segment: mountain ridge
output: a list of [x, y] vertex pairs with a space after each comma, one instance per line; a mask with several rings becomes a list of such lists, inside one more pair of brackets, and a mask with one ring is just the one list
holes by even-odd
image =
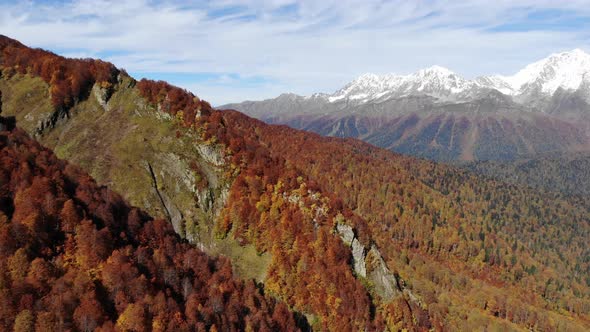
[[435, 66], [407, 75], [363, 75], [332, 94], [315, 94], [309, 97], [285, 94], [273, 99], [225, 105], [219, 108], [233, 108], [270, 123], [283, 124], [329, 136], [354, 137], [393, 151], [436, 160], [473, 160], [514, 159], [538, 153], [590, 150], [590, 56], [579, 49], [551, 55], [526, 67], [513, 76], [497, 76], [480, 77], [474, 80], [466, 80], [446, 68]]
[[582, 84], [590, 79], [590, 55], [579, 49], [566, 52], [554, 53], [543, 59], [533, 62], [512, 75], [499, 75], [479, 76], [471, 80], [464, 78], [447, 68], [437, 65], [431, 66], [406, 75], [365, 73], [332, 93], [316, 93], [304, 98], [317, 97], [325, 98], [330, 102], [336, 102], [344, 99], [352, 101], [373, 102], [388, 94], [398, 97], [421, 93], [442, 97], [456, 94], [460, 101], [474, 92], [468, 93], [465, 97], [459, 94], [470, 89], [495, 89], [506, 95], [515, 96], [531, 93], [529, 89], [538, 85], [543, 93], [551, 95], [560, 87], [566, 90], [577, 90]]

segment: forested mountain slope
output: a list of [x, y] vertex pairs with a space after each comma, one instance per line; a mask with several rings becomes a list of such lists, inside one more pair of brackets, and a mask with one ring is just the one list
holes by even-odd
[[546, 314], [545, 309], [573, 311], [587, 325], [589, 304], [589, 250], [587, 244], [590, 210], [587, 205], [577, 204], [522, 187], [490, 180], [447, 166], [394, 154], [358, 141], [326, 138], [284, 127], [264, 126], [260, 138], [274, 154], [282, 156], [325, 189], [334, 193], [347, 205], [367, 221], [364, 230], [376, 244], [391, 268], [399, 274], [428, 305], [430, 316], [435, 323], [440, 316], [444, 325], [464, 329], [468, 326], [459, 321], [466, 318], [481, 323], [485, 313], [530, 327], [547, 328], [555, 323], [556, 318]]
[[[163, 82], [137, 81], [110, 65], [66, 59], [44, 51], [30, 49], [4, 37], [0, 40], [2, 75], [0, 81], [7, 112], [58, 155], [84, 168], [100, 182], [120, 192], [125, 198], [158, 217], [169, 219], [177, 232], [208, 252], [228, 255], [240, 277], [262, 281], [266, 293], [284, 302], [292, 309], [304, 313], [315, 330], [429, 330], [472, 330], [483, 326], [504, 330], [534, 329], [555, 330], [585, 330], [590, 326], [589, 255], [587, 243], [589, 231], [588, 209], [520, 187], [492, 181], [457, 169], [402, 156], [353, 140], [332, 139], [279, 126], [270, 126], [235, 111], [216, 111], [195, 96]], [[78, 77], [77, 64], [90, 71], [82, 79]]]
[[[269, 151], [242, 130], [226, 126], [223, 112], [214, 112], [209, 105], [188, 92], [163, 82], [136, 81], [110, 64], [102, 66], [100, 61], [67, 59], [45, 51], [28, 48], [16, 41], [0, 37], [2, 76], [0, 82], [6, 114], [11, 115], [42, 143], [54, 149], [57, 155], [85, 169], [99, 182], [117, 190], [132, 203], [145, 208], [150, 214], [169, 220], [177, 233], [208, 253], [227, 255], [235, 266], [235, 272], [243, 278], [263, 281], [266, 291], [287, 303], [290, 307], [305, 314], [314, 329], [351, 331], [360, 329], [381, 330], [385, 324], [429, 328], [430, 322], [416, 302], [396, 295], [396, 304], [404, 313], [391, 318], [382, 310], [375, 310], [380, 303], [354, 275], [350, 243], [346, 243], [333, 231], [336, 223], [345, 224], [348, 219], [335, 217], [346, 213], [344, 207], [333, 205], [330, 197], [321, 193], [293, 168], [285, 165], [284, 159], [271, 157]], [[396, 287], [393, 275], [385, 270], [385, 281], [376, 281], [389, 289]], [[271, 214], [263, 209], [272, 205]]]
[[232, 275], [230, 262], [226, 259], [214, 259], [182, 240], [165, 220], [154, 220], [139, 209], [127, 205], [120, 196], [106, 188], [99, 186], [84, 172], [55, 157], [51, 151], [42, 147], [20, 129], [7, 130], [5, 125], [0, 134], [0, 330], [29, 331], [165, 331], [245, 330], [296, 330], [295, 318], [285, 305], [263, 294], [254, 283], [237, 281]]
[[536, 189], [557, 192], [567, 195], [573, 195], [582, 197], [586, 197], [590, 196], [590, 154], [586, 153], [566, 154], [568, 153], [554, 153], [556, 154], [543, 155], [510, 162], [504, 162], [484, 161], [461, 164], [459, 165], [474, 172], [513, 183], [525, 186], [529, 186]]

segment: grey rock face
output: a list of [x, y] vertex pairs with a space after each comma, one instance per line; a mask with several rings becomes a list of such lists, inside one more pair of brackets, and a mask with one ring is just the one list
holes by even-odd
[[341, 238], [345, 244], [350, 246], [355, 237], [354, 232], [351, 226], [343, 224], [337, 224], [336, 228]]
[[367, 277], [366, 265], [365, 260], [366, 256], [365, 251], [366, 253], [365, 247], [355, 238], [352, 243], [352, 252], [354, 263], [354, 269], [357, 274], [363, 277]]
[[101, 106], [106, 110], [108, 101], [111, 95], [111, 93], [110, 89], [101, 87], [98, 83], [95, 83], [93, 87], [92, 88], [91, 93], [96, 99]]
[[200, 155], [208, 162], [216, 166], [220, 166], [224, 165], [224, 159], [220, 151], [216, 150], [214, 147], [202, 144], [197, 144], [196, 147]]
[[373, 282], [376, 291], [384, 300], [388, 301], [402, 295], [402, 290], [395, 275], [389, 270], [378, 249], [373, 244], [369, 251], [368, 259], [372, 260], [371, 264], [372, 268], [367, 277]]
[[353, 258], [353, 267], [356, 274], [363, 277], [366, 277], [366, 262], [365, 264], [366, 252], [365, 247], [359, 242], [355, 235], [352, 227], [348, 225], [342, 224], [337, 224], [336, 228], [339, 235], [345, 244], [351, 247]]
[[377, 248], [373, 244], [369, 249], [358, 240], [352, 227], [348, 225], [339, 223], [336, 227], [337, 232], [345, 244], [351, 247], [353, 258], [353, 267], [356, 274], [361, 277], [366, 278], [374, 285], [375, 292], [385, 301], [389, 301], [399, 296], [402, 296], [403, 292], [395, 275], [390, 271]]

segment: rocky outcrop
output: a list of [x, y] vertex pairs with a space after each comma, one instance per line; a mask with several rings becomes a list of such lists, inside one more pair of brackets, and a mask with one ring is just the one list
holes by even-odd
[[390, 271], [377, 248], [372, 244], [366, 258], [370, 267], [367, 277], [373, 284], [377, 293], [383, 300], [389, 301], [401, 295], [403, 290], [397, 277]]
[[400, 296], [403, 296], [404, 291], [397, 277], [388, 268], [377, 247], [373, 244], [369, 247], [361, 243], [355, 233], [355, 230], [349, 225], [338, 223], [336, 226], [336, 230], [343, 242], [351, 248], [353, 259], [353, 269], [358, 277], [366, 278], [373, 286], [375, 293], [385, 301], [390, 301]]
[[33, 134], [37, 137], [43, 135], [46, 131], [54, 128], [60, 123], [67, 119], [69, 114], [68, 111], [61, 109], [56, 109], [55, 111], [49, 114], [44, 118], [38, 120], [36, 128]]
[[201, 157], [207, 161], [208, 162], [216, 166], [220, 166], [224, 165], [224, 158], [221, 152], [216, 149], [215, 147], [205, 144], [197, 144], [196, 147]]
[[[215, 152], [208, 155], [188, 156], [180, 150], [176, 152], [165, 152], [156, 153], [151, 156], [152, 161], [147, 163], [147, 168], [153, 183], [153, 189], [157, 196], [163, 212], [173, 225], [176, 232], [193, 243], [197, 244], [199, 236], [194, 225], [204, 221], [208, 224], [213, 222], [223, 207], [227, 198], [228, 188], [219, 178], [219, 174], [223, 171], [222, 162], [219, 167], [213, 164]], [[206, 179], [207, 186], [199, 187], [197, 183], [197, 177], [202, 177]]]
[[107, 104], [110, 97], [112, 93], [112, 89], [108, 87], [101, 86], [99, 83], [95, 83], [92, 88], [91, 92], [92, 96], [94, 96], [99, 104], [104, 108], [102, 109], [108, 110], [107, 108]]
[[355, 234], [351, 226], [343, 224], [337, 224], [336, 228], [338, 233], [343, 241], [346, 245], [350, 246], [352, 252], [353, 258], [353, 266], [355, 273], [359, 276], [366, 277], [367, 275], [365, 260], [366, 258], [366, 251], [364, 246], [360, 243]]

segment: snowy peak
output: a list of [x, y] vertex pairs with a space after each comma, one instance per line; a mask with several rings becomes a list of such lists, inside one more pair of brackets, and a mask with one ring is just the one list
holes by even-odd
[[433, 66], [428, 68], [419, 70], [415, 73], [407, 75], [400, 75], [392, 74], [378, 75], [370, 73], [362, 75], [344, 87], [328, 97], [329, 102], [333, 102], [345, 99], [351, 101], [361, 101], [375, 100], [385, 96], [392, 97], [400, 97], [415, 94], [426, 94], [438, 97], [447, 97], [453, 94], [459, 93], [474, 87], [476, 83], [466, 80], [448, 69], [440, 66]]
[[392, 74], [382, 75], [378, 75], [370, 73], [362, 75], [339, 90], [337, 91], [328, 98], [330, 102], [333, 102], [344, 99], [353, 100], [365, 100], [378, 98], [380, 93], [396, 90], [404, 77]]
[[462, 92], [468, 89], [475, 87], [475, 83], [464, 79], [448, 69], [440, 66], [433, 66], [426, 69], [423, 69], [410, 76], [406, 86], [406, 92], [413, 92], [418, 91], [433, 94], [437, 96], [445, 96]]
[[509, 94], [513, 95], [539, 93], [551, 95], [560, 87], [566, 90], [577, 90], [584, 80], [590, 79], [590, 55], [578, 48], [568, 52], [555, 53], [546, 58], [529, 65], [512, 76], [496, 76], [495, 79], [505, 82], [510, 88]]
[[422, 69], [418, 71], [415, 75], [425, 77], [433, 77], [431, 76], [440, 77], [451, 76], [456, 75], [455, 73], [448, 69], [444, 67], [436, 65], [435, 65], [428, 68]]

